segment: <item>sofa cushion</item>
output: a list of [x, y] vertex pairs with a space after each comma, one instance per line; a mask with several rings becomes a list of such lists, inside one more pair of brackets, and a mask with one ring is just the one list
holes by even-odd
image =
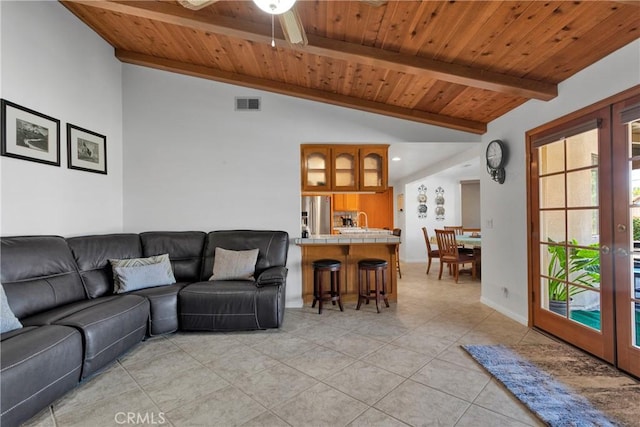
[[200, 280], [203, 251], [206, 233], [197, 231], [180, 231], [176, 232], [145, 232], [140, 234], [140, 238], [144, 257], [168, 253], [173, 269], [174, 276], [177, 282], [195, 282]]
[[177, 331], [179, 326], [178, 313], [178, 292], [188, 283], [182, 282], [171, 285], [158, 287], [154, 287], [133, 291], [132, 294], [142, 296], [148, 299], [150, 306], [150, 311], [149, 324], [147, 334], [151, 336], [169, 333]]
[[213, 273], [209, 280], [253, 280], [254, 276], [256, 263], [259, 251], [259, 249], [255, 249], [240, 251], [229, 250], [219, 247], [215, 248], [215, 260], [213, 268]]
[[[163, 254], [154, 256], [142, 258], [120, 259], [111, 259], [110, 263], [112, 267], [114, 280], [114, 293], [120, 293], [125, 292], [146, 287], [153, 286], [153, 280], [157, 280], [156, 285], [171, 284], [176, 282], [173, 273], [168, 254]], [[139, 282], [144, 280], [151, 281], [148, 285], [136, 285], [135, 281]], [[150, 269], [136, 270], [135, 267], [146, 267], [156, 265]], [[130, 282], [128, 287], [124, 282], [123, 274]], [[154, 273], [156, 277], [149, 277], [145, 279], [141, 276], [147, 276]], [[130, 270], [127, 268], [134, 268]]]
[[2, 285], [0, 283], [0, 333], [5, 333], [17, 329], [22, 328], [22, 324], [20, 322], [14, 314], [11, 308], [8, 303], [7, 298]]
[[72, 254], [65, 240], [58, 236], [23, 236], [19, 237], [3, 237], [0, 241], [0, 281], [4, 287], [9, 303], [15, 315], [20, 319], [72, 302], [86, 299], [86, 293]]
[[77, 237], [66, 239], [76, 261], [86, 288], [89, 298], [95, 298], [114, 293], [113, 274], [109, 259], [125, 259], [142, 257], [142, 250], [139, 236], [135, 234], [108, 234]]
[[258, 289], [253, 281], [209, 281], [190, 284], [181, 290], [179, 294], [181, 330], [205, 330], [212, 331], [235, 330], [247, 330], [260, 329], [256, 314], [256, 293]]
[[262, 272], [268, 268], [276, 266], [285, 266], [287, 261], [289, 238], [287, 233], [283, 231], [243, 230], [225, 230], [210, 232], [207, 236], [204, 253], [202, 277], [202, 281], [208, 280], [213, 270], [215, 255], [215, 248], [220, 247], [225, 249], [238, 251], [254, 249], [259, 249], [258, 258], [256, 262], [255, 277], [259, 276]]
[[101, 304], [112, 299], [118, 298], [118, 296], [115, 295], [98, 298], [100, 299], [83, 300], [61, 306], [23, 319], [22, 322], [24, 326], [36, 326], [49, 325], [61, 319], [69, 316], [83, 310], [88, 309], [96, 305]]
[[106, 297], [105, 301], [55, 321], [57, 325], [69, 326], [79, 330], [82, 335], [84, 344], [84, 357], [81, 378], [86, 378], [108, 364], [140, 342], [145, 337], [149, 313], [149, 303], [146, 298], [136, 295], [119, 295], [115, 297]]
[[116, 293], [122, 293], [152, 287], [169, 285], [175, 283], [175, 279], [172, 274], [168, 274], [166, 267], [161, 263], [147, 265], [126, 267], [115, 267], [115, 274], [120, 278], [120, 287]]
[[0, 361], [0, 391], [1, 407], [0, 426], [17, 426], [35, 415], [62, 395], [76, 386], [80, 379], [83, 352], [81, 335], [75, 329], [62, 326], [45, 326], [41, 327], [28, 327], [2, 335], [2, 357]]

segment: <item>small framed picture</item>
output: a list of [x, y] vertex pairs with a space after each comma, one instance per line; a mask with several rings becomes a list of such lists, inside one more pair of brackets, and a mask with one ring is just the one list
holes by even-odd
[[106, 140], [106, 136], [79, 127], [68, 123], [67, 128], [68, 168], [104, 174], [107, 174]]
[[13, 103], [4, 99], [0, 101], [1, 115], [1, 144], [0, 155], [57, 166], [60, 166], [60, 121], [56, 119]]

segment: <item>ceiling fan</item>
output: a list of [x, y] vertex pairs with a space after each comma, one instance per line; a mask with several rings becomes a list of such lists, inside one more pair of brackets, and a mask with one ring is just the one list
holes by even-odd
[[[298, 14], [293, 6], [296, 0], [253, 0], [256, 5], [262, 10], [272, 15], [272, 26], [273, 24], [273, 17], [277, 15], [286, 40], [290, 45], [306, 46], [308, 42], [305, 30]], [[198, 10], [215, 3], [221, 0], [178, 0], [179, 4], [186, 8], [194, 10]], [[272, 46], [276, 46], [272, 37]]]

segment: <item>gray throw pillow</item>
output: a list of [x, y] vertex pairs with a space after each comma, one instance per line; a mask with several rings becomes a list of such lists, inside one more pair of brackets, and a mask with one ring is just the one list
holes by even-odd
[[215, 249], [215, 256], [213, 270], [213, 274], [209, 280], [253, 280], [259, 249], [255, 249], [240, 251], [229, 250], [217, 247]]
[[16, 316], [14, 314], [8, 303], [8, 301], [4, 289], [2, 285], [0, 285], [0, 333], [3, 333], [22, 328], [23, 326]]
[[112, 266], [114, 281], [114, 293], [121, 293], [120, 289], [122, 286], [122, 282], [116, 270], [117, 267], [130, 267], [157, 264], [162, 264], [166, 270], [168, 277], [172, 278], [174, 284], [175, 280], [168, 253], [160, 255], [143, 258], [117, 259], [111, 259], [110, 262]]
[[115, 267], [121, 283], [120, 287], [117, 293], [122, 293], [145, 288], [152, 287], [169, 285], [176, 282], [173, 274], [167, 274], [166, 266], [162, 263], [125, 267]]

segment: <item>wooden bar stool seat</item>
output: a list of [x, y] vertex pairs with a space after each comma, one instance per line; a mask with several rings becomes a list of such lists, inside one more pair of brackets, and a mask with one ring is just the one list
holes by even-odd
[[[367, 305], [371, 299], [375, 300], [377, 312], [380, 313], [379, 303], [382, 299], [385, 303], [386, 307], [389, 307], [386, 288], [387, 279], [388, 263], [386, 260], [378, 259], [364, 259], [358, 262], [358, 284], [359, 292], [356, 310], [360, 309], [362, 301], [366, 301]], [[370, 280], [373, 274], [373, 288]]]
[[[341, 261], [332, 259], [320, 259], [312, 263], [314, 278], [314, 299], [312, 305], [314, 309], [317, 302], [319, 306], [318, 313], [321, 314], [324, 301], [331, 301], [334, 306], [337, 302], [341, 311], [343, 311], [343, 306], [341, 300], [340, 277]], [[328, 273], [329, 279], [328, 288], [325, 288], [324, 278], [328, 275], [324, 273]]]

